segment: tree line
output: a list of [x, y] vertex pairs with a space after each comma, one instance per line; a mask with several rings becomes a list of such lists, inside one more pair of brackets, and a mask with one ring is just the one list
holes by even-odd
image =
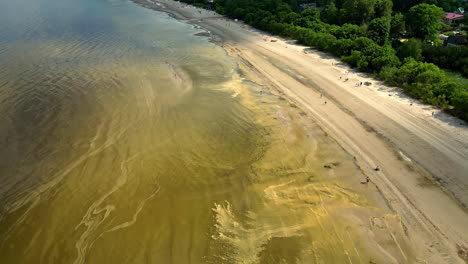
[[[438, 66], [460, 72], [468, 77], [468, 65], [467, 48], [457, 48], [427, 45], [426, 42], [435, 40], [437, 31], [444, 25], [440, 23], [444, 16], [444, 9], [452, 9], [463, 1], [452, 0], [318, 0], [318, 4], [324, 6], [322, 13], [313, 8], [300, 11], [301, 0], [215, 0], [213, 7], [218, 13], [242, 20], [249, 25], [276, 35], [294, 39], [300, 43], [337, 56], [347, 63], [363, 72], [368, 72], [388, 83], [403, 88], [407, 94], [448, 111], [468, 121], [468, 88], [448, 78]], [[210, 6], [205, 0], [181, 0], [185, 2], [202, 6]]]

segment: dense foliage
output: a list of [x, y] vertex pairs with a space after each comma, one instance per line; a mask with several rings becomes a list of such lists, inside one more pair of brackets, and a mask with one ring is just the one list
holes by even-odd
[[431, 62], [443, 68], [449, 69], [453, 71], [459, 71], [464, 75], [462, 76], [468, 77], [468, 48], [456, 47], [432, 46], [424, 46], [422, 50], [422, 54], [427, 62]]
[[[300, 10], [300, 4], [309, 1], [293, 0], [216, 0], [213, 7], [219, 13], [235, 18], [244, 20], [248, 24], [270, 33], [298, 40], [301, 43], [338, 56], [345, 62], [363, 71], [372, 73], [389, 83], [403, 88], [409, 95], [452, 112], [462, 118], [468, 121], [468, 88], [450, 80], [435, 64], [448, 69], [460, 71], [468, 77], [468, 56], [467, 47], [457, 48], [427, 45], [427, 41], [435, 41], [435, 33], [444, 26], [440, 23], [444, 16], [443, 9], [448, 10], [461, 6], [462, 0], [317, 0], [318, 4], [324, 7], [321, 13], [316, 9]], [[210, 6], [205, 0], [182, 0], [189, 3]]]
[[435, 34], [441, 27], [440, 21], [444, 18], [444, 11], [440, 8], [434, 5], [424, 4], [420, 4], [410, 8], [408, 12], [407, 19], [408, 25], [411, 32], [413, 36], [422, 39], [433, 39]]

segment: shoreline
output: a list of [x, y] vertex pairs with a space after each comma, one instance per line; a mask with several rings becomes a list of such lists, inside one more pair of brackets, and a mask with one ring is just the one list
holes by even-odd
[[[284, 95], [312, 117], [324, 131], [332, 136], [345, 150], [356, 158], [356, 163], [366, 175], [370, 177], [392, 210], [401, 216], [412, 241], [419, 244], [419, 250], [430, 263], [464, 263], [456, 256], [467, 249], [468, 217], [466, 213], [468, 201], [468, 179], [463, 178], [463, 172], [468, 171], [468, 130], [466, 123], [405, 96], [396, 88], [387, 86], [350, 68], [328, 55], [318, 52], [309, 52], [309, 48], [297, 45], [281, 38], [267, 35], [240, 22], [235, 22], [218, 14], [181, 3], [161, 0], [154, 1], [132, 0], [144, 7], [171, 14], [174, 18], [198, 25], [210, 33], [213, 41], [219, 43], [231, 57], [235, 58], [269, 87]], [[371, 86], [352, 87], [353, 82], [372, 82]], [[379, 172], [371, 170], [376, 166], [383, 168]], [[437, 112], [437, 118], [431, 118], [431, 112]], [[350, 82], [343, 82], [342, 76], [348, 78]]]

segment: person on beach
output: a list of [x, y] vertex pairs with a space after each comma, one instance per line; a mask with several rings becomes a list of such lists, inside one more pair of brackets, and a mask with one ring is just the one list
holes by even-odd
[[324, 103], [326, 106], [327, 102], [327, 101], [325, 101]]
[[367, 185], [370, 181], [370, 179], [367, 175], [365, 181], [361, 181], [360, 183], [362, 184], [366, 184]]

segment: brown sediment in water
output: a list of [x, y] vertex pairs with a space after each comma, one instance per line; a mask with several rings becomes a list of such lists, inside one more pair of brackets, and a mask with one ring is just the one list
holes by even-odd
[[171, 63], [166, 62], [166, 64], [169, 70], [169, 75], [172, 79], [174, 82], [175, 87], [173, 88], [181, 95], [183, 95], [193, 90], [193, 82], [191, 78], [188, 73], [184, 71], [181, 67]]
[[[239, 65], [246, 78], [258, 82], [256, 88], [244, 88], [240, 94], [241, 102], [256, 113], [257, 121], [263, 127], [269, 128], [266, 138], [268, 144], [262, 157], [251, 166], [254, 184], [251, 189], [261, 193], [262, 205], [258, 212], [248, 212], [236, 216], [235, 211], [236, 205], [229, 203], [217, 204], [214, 210], [217, 214], [217, 230], [222, 234], [228, 233], [232, 236], [219, 235], [214, 237], [229, 244], [235, 244], [238, 250], [235, 260], [239, 263], [269, 263], [261, 261], [277, 259], [297, 259], [301, 263], [318, 263], [369, 262], [398, 263], [411, 262], [414, 257], [409, 243], [406, 239], [399, 217], [375, 202], [377, 193], [373, 186], [357, 184], [364, 176], [354, 163], [352, 157], [348, 154], [318, 126], [300, 114], [301, 110], [291, 106], [290, 102], [280, 100], [278, 92], [265, 85], [249, 71], [241, 61]], [[299, 249], [294, 254], [292, 250], [274, 252], [267, 249], [272, 245], [285, 247], [287, 243], [294, 243]], [[331, 169], [323, 168], [327, 164], [331, 164]]]
[[[52, 144], [64, 160], [47, 161], [56, 165], [52, 176], [45, 170], [40, 172], [49, 178], [44, 184], [31, 187], [29, 195], [18, 198], [7, 209], [1, 220], [1, 259], [8, 262], [34, 263], [36, 259], [51, 260], [43, 252], [52, 248], [61, 249], [54, 256], [64, 262], [83, 263], [106, 260], [112, 262], [139, 262], [143, 259], [168, 263], [269, 263], [278, 260], [308, 263], [380, 260], [389, 254], [398, 261], [409, 255], [407, 247], [400, 241], [400, 228], [394, 217], [387, 217], [388, 211], [379, 208], [364, 195], [357, 194], [348, 177], [364, 178], [350, 157], [316, 125], [307, 121], [288, 100], [280, 100], [279, 94], [253, 75], [229, 73], [230, 77], [206, 87], [200, 85], [203, 76], [218, 77], [216, 72], [201, 72], [167, 61], [157, 67], [158, 75], [149, 75], [144, 72], [145, 64], [122, 67], [101, 65], [103, 71], [118, 74], [122, 89], [118, 94], [109, 80], [99, 83], [98, 109], [89, 109], [88, 115], [76, 115], [71, 131], [63, 131], [74, 144], [82, 144], [81, 152], [67, 152], [65, 142]], [[375, 241], [388, 244], [386, 248], [371, 248], [370, 237]], [[366, 233], [375, 225], [369, 222], [371, 218], [380, 224], [378, 232]], [[323, 168], [323, 164], [335, 164], [332, 169]], [[397, 243], [402, 246], [403, 254], [396, 251]], [[398, 239], [389, 241], [389, 231]], [[241, 72], [246, 71], [242, 62], [239, 66]], [[29, 252], [21, 256], [14, 252]], [[218, 67], [229, 67], [218, 63]]]

